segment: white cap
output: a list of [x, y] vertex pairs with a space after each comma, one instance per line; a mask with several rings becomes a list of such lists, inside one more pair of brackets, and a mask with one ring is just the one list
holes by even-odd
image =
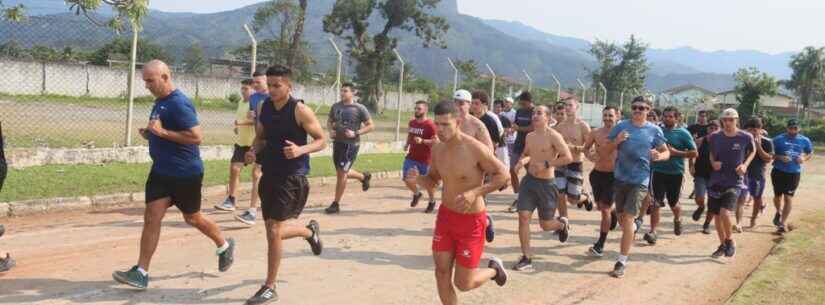
[[472, 100], [472, 96], [470, 92], [466, 90], [460, 89], [462, 90], [457, 90], [454, 94], [453, 98], [454, 100], [458, 100], [470, 102]]
[[514, 101], [515, 100], [511, 97], [507, 97], [506, 99], [505, 97], [505, 101], [510, 102], [508, 103], [513, 103]]
[[721, 119], [730, 118], [739, 118], [738, 112], [733, 108], [726, 108], [722, 113], [720, 117]]

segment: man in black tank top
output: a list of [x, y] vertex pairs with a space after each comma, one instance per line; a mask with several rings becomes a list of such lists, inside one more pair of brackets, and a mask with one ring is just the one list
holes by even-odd
[[[247, 163], [255, 162], [259, 155], [263, 174], [258, 188], [266, 230], [268, 245], [267, 277], [263, 286], [245, 303], [250, 305], [263, 304], [279, 299], [275, 290], [276, 277], [282, 256], [282, 240], [301, 237], [307, 241], [315, 255], [321, 255], [322, 245], [319, 235], [319, 224], [314, 220], [310, 220], [307, 226], [297, 226], [286, 222], [298, 217], [305, 206], [309, 192], [309, 185], [306, 176], [309, 172], [309, 154], [323, 150], [326, 145], [326, 138], [322, 128], [311, 108], [291, 96], [291, 71], [287, 68], [276, 66], [268, 69], [266, 73], [270, 97], [258, 105], [258, 121], [256, 125], [256, 136], [252, 146], [245, 156]], [[312, 142], [307, 141], [307, 135], [312, 137]]]

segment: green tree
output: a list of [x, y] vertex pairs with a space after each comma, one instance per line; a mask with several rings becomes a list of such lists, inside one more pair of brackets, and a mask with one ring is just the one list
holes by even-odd
[[[83, 14], [88, 20], [97, 25], [110, 27], [119, 33], [124, 29], [127, 21], [138, 30], [141, 28], [142, 20], [148, 13], [149, 0], [64, 0], [67, 5], [78, 15]], [[91, 13], [99, 9], [103, 5], [108, 5], [112, 7], [116, 14], [106, 21], [100, 21]]]
[[[108, 65], [107, 60], [114, 58], [129, 58], [131, 50], [131, 41], [122, 38], [118, 37], [96, 50], [89, 56], [89, 60], [92, 64], [101, 65]], [[137, 53], [137, 62], [146, 62], [155, 59], [159, 59], [171, 64], [172, 62], [171, 58], [161, 46], [139, 38]]]
[[789, 89], [794, 91], [799, 98], [804, 110], [807, 110], [812, 100], [818, 96], [821, 96], [825, 88], [825, 47], [816, 48], [809, 46], [799, 53], [793, 56], [789, 65], [792, 68], [793, 72], [790, 80], [783, 82], [784, 86]]
[[[258, 47], [258, 54], [271, 65], [283, 65], [292, 68], [297, 74], [297, 79], [305, 79], [308, 75], [309, 68], [314, 62], [309, 51], [309, 45], [302, 38], [307, 5], [307, 1], [301, 0], [297, 4], [292, 0], [273, 0], [267, 2], [256, 10], [252, 23], [254, 32], [258, 33], [265, 31], [269, 32], [271, 38], [260, 41]], [[251, 51], [251, 45], [233, 51], [237, 58], [248, 58]]]
[[629, 92], [635, 90], [644, 91], [645, 76], [649, 68], [645, 55], [648, 46], [632, 34], [629, 40], [621, 46], [615, 43], [598, 40], [591, 46], [590, 54], [594, 56], [598, 63], [597, 69], [591, 72], [593, 84], [598, 84], [600, 81], [605, 86], [608, 92], [608, 103], [618, 105], [619, 96], [622, 91]]
[[11, 7], [4, 4], [2, 0], [0, 0], [0, 20], [6, 20], [14, 22], [19, 22], [24, 21], [26, 17], [25, 12], [25, 6], [21, 4], [16, 5]]
[[[332, 10], [323, 20], [324, 31], [345, 39], [348, 45], [348, 54], [357, 61], [356, 78], [362, 85], [362, 100], [366, 106], [373, 110], [377, 109], [378, 101], [384, 94], [384, 77], [388, 67], [394, 63], [394, 56], [391, 51], [398, 46], [398, 37], [391, 34], [394, 29], [412, 32], [423, 41], [424, 48], [435, 44], [446, 49], [444, 35], [449, 27], [445, 19], [431, 14], [441, 0], [336, 0]], [[371, 22], [381, 22], [375, 28], [380, 30], [376, 33], [370, 34]]]
[[756, 113], [759, 113], [760, 108], [759, 101], [762, 96], [775, 96], [778, 92], [779, 85], [776, 79], [768, 74], [760, 71], [754, 67], [740, 69], [733, 75], [737, 84], [735, 88], [736, 98], [739, 103], [738, 110], [742, 122]]
[[199, 43], [194, 43], [185, 50], [183, 59], [184, 69], [187, 73], [201, 74], [205, 72], [208, 68], [208, 63], [204, 55], [204, 52], [202, 48]]
[[459, 72], [463, 83], [471, 83], [477, 81], [480, 75], [477, 62], [472, 59], [467, 60], [457, 60], [453, 62]]

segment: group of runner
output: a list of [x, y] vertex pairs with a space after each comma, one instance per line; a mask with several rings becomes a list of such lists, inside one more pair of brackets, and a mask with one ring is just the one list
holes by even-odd
[[[511, 268], [518, 271], [531, 269], [530, 224], [533, 212], [538, 210], [540, 229], [557, 233], [559, 242], [566, 242], [571, 234], [567, 204], [592, 209], [595, 205], [601, 214], [599, 239], [588, 252], [602, 257], [608, 232], [620, 224], [622, 231], [620, 254], [610, 275], [623, 277], [633, 242], [649, 209], [651, 227], [644, 240], [655, 245], [660, 208], [666, 201], [674, 213], [674, 235], [682, 234], [680, 192], [687, 158], [694, 181], [697, 209], [692, 218], [698, 221], [707, 208], [707, 224], [713, 219], [721, 243], [713, 257], [735, 255], [732, 232], [741, 221], [741, 206], [747, 193], [753, 195], [754, 211], [751, 226], [761, 208], [767, 163], [773, 161], [772, 179], [777, 213], [773, 223], [784, 233], [802, 166], [813, 155], [810, 141], [799, 133], [798, 121], [789, 120], [787, 132], [772, 139], [765, 137], [761, 121], [752, 118], [740, 131], [738, 114], [732, 108], [722, 111], [719, 122], [707, 122], [705, 112], [689, 132], [680, 126], [681, 114], [671, 106], [662, 111], [662, 125], [648, 118], [653, 111], [650, 99], [638, 96], [631, 104], [631, 117], [622, 121], [619, 109], [609, 106], [602, 111], [603, 127], [593, 130], [577, 115], [579, 103], [572, 97], [548, 106], [534, 104], [529, 91], [518, 95], [518, 110], [513, 109], [513, 99], [494, 101], [492, 111], [489, 98], [485, 92], [458, 90], [451, 101], [442, 101], [433, 106], [434, 119], [428, 118], [429, 104], [423, 101], [415, 103], [414, 116], [409, 122], [402, 178], [411, 193], [410, 207], [416, 207], [426, 191], [428, 202], [424, 212], [438, 211], [431, 245], [438, 292], [443, 304], [457, 304], [456, 288], [461, 291], [473, 290], [492, 280], [502, 287], [508, 280], [503, 260], [491, 256], [484, 267], [480, 267], [485, 244], [493, 241], [495, 232], [485, 196], [512, 186], [516, 198], [509, 210], [518, 213], [518, 231], [522, 254]], [[323, 252], [319, 223], [313, 219], [302, 225], [294, 224], [306, 205], [310, 187], [306, 177], [310, 171], [309, 155], [325, 149], [332, 138], [333, 159], [337, 172], [335, 199], [325, 213], [338, 214], [348, 178], [361, 182], [363, 192], [369, 190], [371, 174], [353, 171], [361, 136], [370, 132], [374, 126], [366, 107], [356, 102], [353, 84], [342, 85], [341, 101], [331, 106], [326, 133], [312, 109], [292, 96], [291, 70], [277, 65], [240, 83], [244, 99], [238, 105], [235, 120], [237, 140], [230, 166], [228, 197], [214, 207], [220, 211], [235, 211], [241, 168], [252, 165], [253, 190], [250, 208], [234, 216], [250, 226], [256, 222], [258, 197], [266, 230], [267, 264], [265, 282], [245, 303], [262, 305], [278, 299], [275, 285], [283, 253], [283, 240], [302, 237], [316, 256]], [[176, 206], [188, 224], [198, 229], [215, 244], [219, 272], [229, 271], [235, 260], [236, 240], [224, 236], [217, 224], [201, 212], [201, 189], [204, 172], [198, 146], [204, 138], [193, 103], [174, 86], [168, 65], [155, 59], [146, 64], [141, 74], [148, 90], [156, 97], [147, 126], [138, 131], [148, 142], [153, 164], [146, 183], [146, 203], [138, 263], [125, 271], [113, 272], [116, 281], [142, 289], [148, 288], [150, 263], [158, 243], [162, 219], [170, 206]], [[583, 190], [585, 158], [595, 163], [589, 175], [592, 196]], [[441, 187], [441, 206], [435, 202], [435, 192]]]

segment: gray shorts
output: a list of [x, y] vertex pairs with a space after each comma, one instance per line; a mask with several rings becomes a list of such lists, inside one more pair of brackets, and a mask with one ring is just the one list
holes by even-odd
[[649, 192], [648, 187], [640, 184], [635, 184], [627, 183], [616, 180], [614, 186], [614, 200], [617, 213], [624, 213], [632, 215], [635, 217], [639, 214], [642, 202]]
[[521, 181], [517, 202], [517, 209], [519, 212], [524, 211], [532, 212], [538, 208], [538, 212], [539, 219], [545, 221], [554, 219], [558, 193], [552, 179], [539, 179], [527, 173]]

